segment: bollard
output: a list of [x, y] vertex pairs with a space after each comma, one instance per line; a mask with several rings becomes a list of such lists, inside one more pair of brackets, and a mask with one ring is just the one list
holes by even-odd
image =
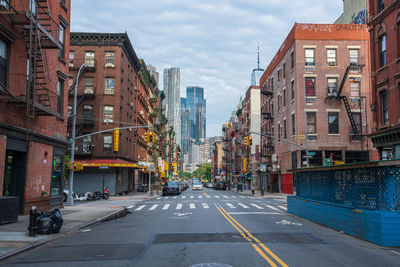
[[37, 222], [37, 218], [39, 215], [39, 213], [37, 211], [37, 206], [32, 206], [30, 211], [29, 224], [28, 228], [29, 232], [29, 236], [35, 236], [38, 229]]
[[250, 190], [252, 191], [252, 195], [254, 195], [254, 189]]

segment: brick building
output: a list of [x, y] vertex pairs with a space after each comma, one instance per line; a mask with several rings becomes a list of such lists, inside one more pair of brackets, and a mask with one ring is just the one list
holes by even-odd
[[[149, 125], [149, 93], [145, 84], [150, 76], [143, 62], [139, 60], [126, 33], [71, 33], [71, 47], [69, 56], [70, 62], [70, 75], [69, 114], [72, 114], [73, 102], [73, 88], [76, 82], [77, 71], [82, 64], [89, 64], [78, 82], [77, 127], [76, 136], [81, 136], [93, 132], [136, 125]], [[84, 163], [83, 171], [75, 172], [74, 185], [74, 192], [86, 192], [101, 191], [103, 184], [112, 194], [130, 191], [145, 180], [145, 175], [142, 171], [143, 167], [137, 163], [147, 161], [147, 145], [144, 139], [145, 129], [138, 129], [120, 130], [118, 137], [112, 132], [107, 132], [86, 137], [77, 140], [76, 161]], [[103, 164], [111, 167], [107, 170], [98, 170]]]
[[347, 163], [368, 160], [368, 152], [372, 146], [363, 135], [369, 131], [371, 117], [370, 110], [366, 108], [370, 97], [369, 54], [368, 33], [365, 25], [327, 24], [295, 24], [266, 70], [260, 80], [262, 95], [262, 126], [263, 132], [272, 136], [263, 138], [264, 162], [268, 163], [271, 176], [268, 181], [270, 190], [277, 191], [277, 187], [286, 182], [293, 183], [289, 169], [307, 167], [306, 151], [307, 145], [310, 153], [309, 166], [324, 166], [336, 163]]
[[382, 1], [384, 0], [369, 1], [369, 18], [368, 22], [370, 34], [371, 68], [371, 81], [372, 85], [371, 100], [371, 106], [373, 118], [372, 131], [370, 137], [374, 145], [379, 150], [379, 158], [383, 160], [400, 159], [400, 109], [398, 105], [400, 98], [400, 69], [399, 65], [400, 53], [400, 1], [390, 0]]
[[62, 206], [62, 194], [64, 175], [64, 156], [67, 145], [66, 139], [67, 101], [68, 85], [65, 81], [68, 75], [69, 28], [70, 14], [70, 0], [60, 1], [56, 0], [44, 1], [34, 1], [23, 0], [19, 1], [0, 1], [0, 137], [0, 196], [19, 196], [19, 213], [27, 213], [32, 206], [38, 206], [39, 211]]

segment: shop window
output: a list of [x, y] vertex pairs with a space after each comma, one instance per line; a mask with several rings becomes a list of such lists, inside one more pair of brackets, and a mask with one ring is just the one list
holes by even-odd
[[0, 39], [0, 91], [6, 90], [7, 83], [8, 63], [8, 48], [7, 43]]
[[354, 64], [358, 65], [359, 63], [359, 49], [349, 49], [349, 62], [350, 64]]
[[317, 132], [316, 112], [307, 112], [307, 133], [310, 134], [316, 134]]
[[106, 154], [112, 153], [113, 144], [112, 143], [112, 135], [104, 135], [103, 138], [103, 153]]
[[331, 134], [339, 134], [339, 113], [337, 112], [328, 112], [328, 133]]
[[315, 91], [315, 78], [311, 77], [307, 77], [306, 79], [305, 77], [306, 91], [306, 96], [316, 96]]
[[336, 53], [336, 49], [327, 49], [327, 64], [330, 66], [336, 66], [337, 64]]
[[305, 49], [305, 65], [308, 66], [315, 66], [314, 54], [315, 50], [313, 49]]
[[105, 89], [104, 94], [114, 94], [114, 78], [105, 78]]
[[51, 183], [51, 188], [50, 193], [51, 197], [57, 196], [61, 196], [62, 183], [63, 170], [63, 159], [64, 159], [62, 155], [54, 155], [53, 160], [52, 172]]

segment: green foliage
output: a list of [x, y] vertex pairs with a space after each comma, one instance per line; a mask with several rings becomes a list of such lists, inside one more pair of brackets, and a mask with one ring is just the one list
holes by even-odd
[[200, 167], [193, 172], [193, 176], [199, 178], [204, 178], [209, 181], [211, 181], [211, 163], [203, 163]]

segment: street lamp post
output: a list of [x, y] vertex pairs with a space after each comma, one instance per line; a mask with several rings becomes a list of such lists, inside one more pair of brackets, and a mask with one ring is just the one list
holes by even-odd
[[[72, 134], [71, 155], [71, 159], [70, 157], [71, 162], [74, 162], [75, 151], [75, 147], [76, 127], [76, 120], [77, 100], [77, 94], [78, 86], [80, 75], [83, 69], [90, 66], [89, 65], [85, 63], [80, 66], [80, 67], [78, 71], [75, 85], [74, 90], [73, 115], [72, 113], [73, 118], [72, 129]], [[69, 187], [69, 194], [67, 200], [67, 205], [72, 205], [74, 204], [73, 197], [73, 184], [74, 172], [73, 167], [70, 172]]]

